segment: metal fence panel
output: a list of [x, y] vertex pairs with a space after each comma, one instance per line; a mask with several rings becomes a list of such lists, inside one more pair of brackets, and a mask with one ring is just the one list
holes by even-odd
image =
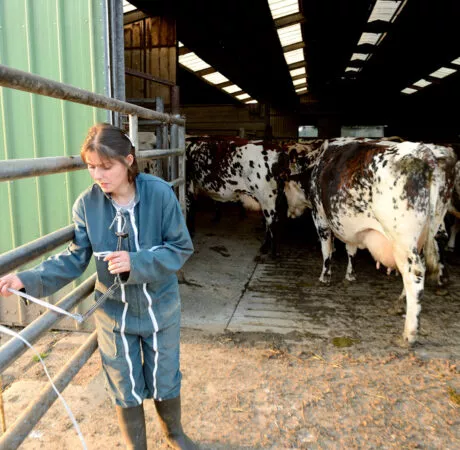
[[[0, 5], [0, 63], [97, 93], [110, 96], [107, 80], [108, 76], [105, 0], [29, 0], [19, 2], [15, 0], [1, 0]], [[0, 159], [5, 160], [40, 157], [76, 155], [90, 125], [98, 121], [106, 121], [110, 118], [107, 111], [83, 105], [0, 87]], [[71, 223], [71, 207], [78, 194], [91, 183], [87, 171], [72, 172], [17, 180], [0, 183], [0, 204], [7, 214], [3, 214], [0, 223], [0, 253], [3, 253]], [[24, 317], [17, 316], [17, 312], [22, 308], [8, 308], [8, 313], [0, 308], [0, 323], [27, 325], [39, 314], [38, 308], [28, 308]], [[70, 286], [58, 294], [60, 298], [75, 286]], [[91, 266], [86, 275], [95, 269]], [[49, 298], [52, 303], [57, 299]]]

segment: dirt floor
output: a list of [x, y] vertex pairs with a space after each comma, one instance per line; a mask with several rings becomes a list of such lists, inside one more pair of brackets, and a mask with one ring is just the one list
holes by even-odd
[[[404, 317], [388, 313], [402, 287], [401, 278], [378, 272], [364, 252], [359, 253], [356, 268], [359, 280], [352, 284], [343, 282], [346, 260], [338, 243], [335, 255], [332, 286], [321, 286], [317, 280], [322, 266], [319, 247], [309, 224], [294, 223], [285, 235], [281, 258], [277, 262], [259, 255], [257, 250], [263, 234], [259, 217], [238, 218], [238, 210], [229, 208], [219, 224], [213, 224], [211, 211], [203, 210], [194, 240], [196, 251], [182, 272], [183, 325], [181, 355], [183, 378], [183, 427], [203, 450], [290, 449], [460, 449], [460, 257], [449, 254], [448, 265], [451, 281], [444, 290], [428, 284], [421, 314], [420, 343], [410, 349], [400, 346]], [[97, 351], [63, 394], [79, 423], [89, 449], [123, 448], [112, 405], [105, 390]], [[17, 416], [47, 383], [41, 365], [28, 352], [3, 373], [6, 424], [11, 425]], [[21, 448], [58, 450], [82, 448], [61, 403], [57, 401], [22, 444]], [[55, 375], [74, 352], [88, 337], [88, 333], [50, 332], [37, 343], [36, 349], [43, 354], [50, 373]], [[156, 420], [152, 402], [146, 402], [149, 449], [163, 448], [164, 444]], [[299, 229], [308, 230], [308, 236], [299, 233]]]

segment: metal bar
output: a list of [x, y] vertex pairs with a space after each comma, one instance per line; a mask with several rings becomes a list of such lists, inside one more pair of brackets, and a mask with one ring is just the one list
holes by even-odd
[[3, 395], [3, 384], [2, 377], [0, 374], [0, 412], [1, 424], [2, 434], [4, 434], [5, 433], [7, 428], [6, 423], [4, 408]]
[[157, 125], [157, 126], [161, 124], [161, 122], [157, 120], [150, 120], [140, 119], [139, 122], [140, 125]]
[[137, 71], [130, 68], [125, 68], [125, 73], [128, 75], [140, 78], [161, 84], [169, 86], [175, 86], [175, 83], [171, 81], [156, 77], [144, 72]]
[[68, 156], [48, 157], [24, 159], [16, 159], [0, 161], [0, 181], [9, 181], [21, 178], [25, 178], [43, 175], [80, 170], [86, 168], [86, 164], [82, 160], [80, 156], [74, 155], [76, 156]]
[[144, 104], [146, 103], [151, 104], [155, 104], [156, 100], [156, 98], [127, 98], [126, 101], [130, 103], [139, 104]]
[[[33, 344], [38, 338], [52, 327], [52, 326], [65, 317], [55, 311], [48, 311], [36, 319], [21, 331], [20, 335], [29, 342]], [[96, 279], [96, 274], [94, 274], [66, 296], [60, 301], [56, 305], [68, 311], [75, 307], [79, 303], [93, 292]], [[18, 339], [12, 339], [0, 347], [0, 375], [7, 368], [29, 348], [24, 343]]]
[[164, 149], [156, 150], [158, 149], [148, 150], [140, 150], [136, 156], [138, 160], [153, 159], [158, 159], [165, 158], [173, 156], [184, 155], [184, 150], [175, 148], [177, 149]]
[[170, 181], [168, 181], [168, 184], [172, 187], [180, 186], [181, 185], [185, 183], [185, 179], [181, 178], [177, 178], [177, 179]]
[[[57, 398], [57, 395], [49, 382], [35, 399], [34, 399], [0, 439], [0, 450], [10, 450], [17, 449], [26, 438], [30, 432], [52, 405]], [[65, 389], [70, 382], [78, 372], [90, 358], [97, 348], [97, 333], [95, 330], [80, 348], [74, 354], [66, 364], [53, 379], [53, 382], [59, 392]]]
[[69, 225], [23, 245], [0, 255], [0, 276], [10, 272], [15, 269], [24, 264], [35, 259], [69, 241], [74, 237], [74, 225]]
[[[0, 182], [51, 174], [81, 170], [86, 168], [86, 164], [82, 161], [80, 156], [75, 155], [67, 157], [50, 157], [23, 159], [0, 161]], [[143, 158], [162, 158], [175, 155], [177, 150], [164, 150], [145, 156], [140, 156]]]
[[[186, 160], [185, 145], [186, 147], [185, 140], [185, 127], [179, 127], [178, 134], [178, 148], [184, 153], [178, 157], [178, 175], [181, 179], [186, 180]], [[179, 190], [179, 200], [184, 217], [186, 217], [186, 187], [185, 182], [180, 185]]]
[[[170, 142], [171, 148], [177, 148], [178, 146], [178, 125], [173, 124], [171, 127]], [[170, 158], [171, 171], [171, 179], [174, 179], [178, 177], [178, 163], [177, 156], [174, 156]]]
[[132, 142], [135, 148], [136, 152], [137, 152], [139, 148], [138, 129], [138, 117], [135, 115], [129, 115], [129, 135]]
[[[167, 143], [168, 137], [163, 131], [165, 127], [161, 124], [156, 127], [156, 131], [155, 131], [157, 143], [156, 146], [157, 149], [164, 149], [168, 147]], [[168, 159], [164, 159], [159, 166], [161, 167], [161, 172], [160, 176], [166, 180], [170, 180], [169, 173], [169, 166]], [[163, 113], [164, 111], [164, 106], [163, 97], [157, 96], [155, 105], [156, 111]]]
[[[112, 89], [111, 96], [120, 100], [125, 101], [125, 77], [124, 68], [125, 64], [124, 53], [124, 45], [123, 4], [118, 0], [110, 0], [109, 9], [109, 24], [110, 56], [109, 60], [111, 65], [109, 71], [112, 77]], [[121, 120], [119, 112], [113, 112], [113, 124], [119, 127], [121, 126]]]
[[0, 86], [60, 99], [95, 107], [107, 109], [128, 114], [134, 114], [147, 119], [158, 119], [165, 123], [176, 123], [180, 125], [185, 125], [185, 121], [171, 116], [169, 114], [161, 113], [145, 108], [125, 102], [88, 91], [66, 84], [58, 82], [33, 74], [8, 67], [4, 65], [0, 65]]
[[180, 114], [180, 93], [179, 86], [175, 85], [171, 88], [171, 114], [176, 115]]

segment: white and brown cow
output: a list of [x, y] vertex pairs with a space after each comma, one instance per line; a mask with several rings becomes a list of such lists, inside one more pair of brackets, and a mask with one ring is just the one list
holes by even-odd
[[285, 170], [288, 170], [289, 162], [286, 154], [280, 151], [278, 146], [259, 141], [252, 141], [236, 138], [219, 139], [211, 138], [189, 138], [186, 143], [187, 202], [188, 222], [189, 228], [193, 232], [195, 211], [193, 204], [197, 195], [203, 194], [219, 202], [240, 202], [249, 209], [262, 209], [266, 224], [266, 235], [261, 250], [266, 252], [271, 245], [272, 254], [276, 255], [278, 251], [279, 228], [279, 205], [280, 197], [284, 198], [282, 178]]
[[454, 189], [451, 204], [449, 207], [448, 211], [452, 216], [452, 223], [449, 232], [450, 232], [449, 239], [447, 245], [447, 250], [453, 252], [455, 249], [456, 239], [457, 235], [460, 230], [460, 160], [455, 167], [455, 178]]
[[285, 184], [289, 215], [296, 216], [307, 207], [311, 208], [314, 222], [320, 239], [323, 256], [323, 267], [319, 281], [329, 283], [331, 276], [332, 239], [334, 235], [346, 244], [349, 261], [346, 274], [348, 280], [354, 280], [352, 261], [358, 248], [367, 248], [377, 262], [391, 268], [397, 268], [402, 275], [406, 299], [406, 319], [403, 337], [410, 345], [416, 341], [420, 303], [424, 288], [425, 269], [439, 277], [440, 272], [439, 255], [435, 237], [442, 223], [451, 198], [456, 157], [451, 149], [411, 142], [397, 143], [381, 141], [367, 141], [351, 139], [338, 139], [325, 142], [315, 162], [307, 169], [295, 176]]

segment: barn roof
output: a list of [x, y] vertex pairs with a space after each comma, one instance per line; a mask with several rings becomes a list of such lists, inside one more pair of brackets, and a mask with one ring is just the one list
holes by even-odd
[[[348, 103], [353, 110], [377, 105], [382, 110], [411, 106], [413, 110], [443, 108], [458, 105], [460, 93], [460, 47], [457, 33], [460, 14], [460, 2], [453, 0], [307, 0], [286, 0], [298, 4], [298, 11], [286, 16], [279, 15], [276, 9], [283, 0], [132, 0], [131, 3], [149, 15], [167, 14], [177, 19], [177, 37], [188, 50], [193, 52], [212, 67], [207, 72], [217, 71], [246, 93], [259, 102], [268, 102], [275, 107], [307, 112], [315, 108], [333, 110]], [[217, 87], [207, 92], [206, 102], [212, 103], [213, 92], [217, 103], [225, 96]], [[189, 73], [180, 71], [178, 83], [196, 86]], [[293, 56], [301, 54], [305, 60], [288, 64], [285, 50], [291, 51]], [[279, 33], [287, 26], [294, 26], [286, 39], [282, 48]], [[295, 42], [295, 30], [300, 24], [301, 42]], [[291, 70], [306, 67], [306, 81], [303, 75]], [[191, 103], [199, 101], [199, 95], [190, 94]], [[296, 92], [300, 87], [308, 90]]]

